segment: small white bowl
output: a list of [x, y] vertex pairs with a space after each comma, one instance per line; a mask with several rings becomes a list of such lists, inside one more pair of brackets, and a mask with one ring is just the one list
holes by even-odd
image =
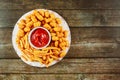
[[[46, 28], [40, 27], [35, 27], [37, 28], [33, 28], [30, 32], [28, 36], [28, 40], [31, 46], [36, 49], [41, 49], [45, 48], [49, 45], [51, 41], [51, 37], [50, 33]], [[48, 33], [49, 39], [48, 43], [44, 46], [42, 47], [36, 47], [36, 46], [32, 44], [31, 39], [30, 40], [32, 33], [36, 30], [38, 29], [42, 29], [46, 31]]]

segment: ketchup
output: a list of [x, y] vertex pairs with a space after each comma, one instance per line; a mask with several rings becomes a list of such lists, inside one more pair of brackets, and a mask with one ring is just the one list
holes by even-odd
[[30, 38], [32, 44], [37, 47], [43, 47], [48, 44], [49, 40], [49, 36], [48, 32], [41, 28], [37, 28], [39, 29], [34, 30], [31, 35]]

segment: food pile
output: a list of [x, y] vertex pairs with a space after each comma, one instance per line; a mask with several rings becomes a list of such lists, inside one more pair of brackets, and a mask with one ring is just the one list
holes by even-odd
[[[53, 13], [48, 10], [44, 10], [40, 9], [41, 10], [33, 10], [32, 13], [26, 16], [25, 19], [21, 19], [17, 24], [19, 29], [17, 34], [16, 41], [18, 47], [21, 51], [22, 53], [21, 58], [27, 61], [36, 62], [40, 62], [40, 64], [46, 64], [44, 65], [49, 66], [53, 61], [58, 60], [61, 58], [63, 58], [66, 54], [66, 50], [69, 46], [70, 44], [68, 40], [67, 39], [68, 35], [68, 31], [63, 29], [64, 26], [61, 26], [62, 21], [61, 20], [61, 19], [55, 16], [54, 13]], [[33, 28], [37, 28], [35, 27], [43, 27], [45, 28], [50, 32], [51, 36], [51, 40], [50, 44], [46, 48], [40, 49], [36, 49], [31, 46], [30, 46], [28, 38], [28, 36], [30, 32]]]

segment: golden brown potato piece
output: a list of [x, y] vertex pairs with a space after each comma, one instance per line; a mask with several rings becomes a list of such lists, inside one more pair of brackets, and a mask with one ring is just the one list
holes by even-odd
[[49, 15], [49, 11], [45, 11], [45, 17], [47, 17], [48, 18], [50, 14]]
[[35, 22], [34, 25], [34, 27], [40, 27], [41, 26], [41, 22], [37, 21], [39, 22]]
[[37, 21], [36, 17], [32, 15], [31, 18], [33, 22], [37, 22]]
[[33, 24], [33, 22], [31, 20], [30, 22], [26, 24], [26, 28], [27, 27], [31, 28]]
[[30, 28], [29, 27], [25, 27], [24, 30], [25, 32], [29, 32], [30, 30]]
[[43, 17], [45, 13], [45, 11], [44, 10], [40, 10], [39, 12]]
[[24, 31], [21, 29], [19, 29], [17, 35], [19, 37], [23, 37], [24, 35]]
[[51, 26], [49, 24], [45, 24], [44, 26], [43, 24], [43, 27], [49, 30], [51, 29]]

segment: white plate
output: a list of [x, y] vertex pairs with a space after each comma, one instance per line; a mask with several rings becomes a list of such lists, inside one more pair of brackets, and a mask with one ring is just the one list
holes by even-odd
[[[18, 30], [19, 29], [17, 24], [21, 19], [25, 19], [26, 16], [32, 13], [33, 9], [32, 11], [30, 11], [24, 14], [17, 22], [14, 27], [12, 34], [12, 43], [15, 50], [18, 56], [20, 57], [21, 53], [21, 51], [18, 47], [16, 43], [16, 39]], [[69, 27], [67, 23], [63, 18], [64, 17], [62, 17], [57, 13], [51, 10], [48, 10], [49, 12], [54, 14], [56, 17], [60, 18], [62, 22], [61, 25], [61, 27], [62, 25], [64, 30], [68, 30], [69, 32], [67, 39], [71, 45], [71, 35]], [[44, 64], [40, 64], [39, 62], [35, 62], [25, 61], [25, 60], [21, 58], [23, 61], [29, 65], [37, 67], [46, 67], [46, 65]], [[57, 62], [63, 59], [64, 58], [61, 58], [57, 61], [53, 61], [49, 66], [56, 64]], [[68, 51], [70, 47], [70, 46], [66, 49], [66, 55]], [[45, 9], [36, 9], [39, 10], [47, 10]]]

